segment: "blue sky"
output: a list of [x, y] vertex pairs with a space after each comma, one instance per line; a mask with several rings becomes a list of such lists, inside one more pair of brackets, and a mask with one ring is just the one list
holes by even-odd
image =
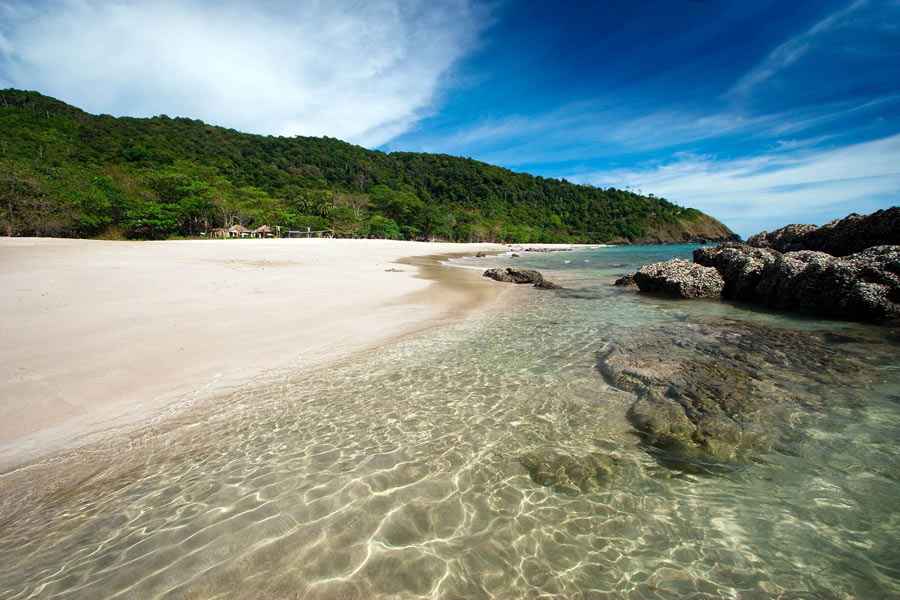
[[404, 0], [233, 3], [204, 1], [0, 0], [0, 85], [35, 89], [95, 112], [148, 116], [161, 113], [188, 116], [257, 133], [328, 135], [382, 150], [428, 151], [468, 156], [521, 171], [602, 186], [628, 187], [701, 209], [719, 218], [743, 236], [794, 222], [814, 223], [900, 204], [900, 0], [792, 0], [788, 1], [662, 0], [587, 2], [508, 1], [491, 3]]

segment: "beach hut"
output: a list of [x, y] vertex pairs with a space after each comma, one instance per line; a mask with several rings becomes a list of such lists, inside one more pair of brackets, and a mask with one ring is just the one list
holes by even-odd
[[251, 230], [242, 226], [238, 224], [239, 225], [234, 225], [228, 228], [228, 237], [235, 238], [240, 238], [249, 237], [253, 234]]
[[224, 238], [228, 236], [228, 231], [224, 228], [216, 228], [210, 231], [210, 236], [217, 238]]
[[253, 236], [259, 238], [269, 238], [273, 237], [272, 230], [268, 225], [263, 225], [252, 231]]

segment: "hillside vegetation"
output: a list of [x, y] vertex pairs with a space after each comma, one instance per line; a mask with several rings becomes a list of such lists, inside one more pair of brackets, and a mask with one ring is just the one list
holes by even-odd
[[519, 173], [470, 159], [434, 154], [372, 151], [328, 137], [278, 137], [246, 134], [194, 120], [163, 115], [147, 119], [94, 115], [38, 93], [7, 89], [0, 92], [0, 230], [5, 235], [40, 236], [159, 238], [199, 235], [216, 227], [268, 225], [286, 230], [333, 230], [337, 236], [511, 242], [653, 242], [723, 240], [734, 236], [724, 225], [696, 210], [680, 207], [660, 198], [611, 188], [603, 189]]

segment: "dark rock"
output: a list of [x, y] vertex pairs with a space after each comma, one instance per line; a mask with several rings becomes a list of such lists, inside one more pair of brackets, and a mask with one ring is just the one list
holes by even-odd
[[534, 248], [528, 247], [530, 248], [525, 248], [525, 252], [547, 253], [554, 252], [565, 252], [572, 251], [572, 248], [548, 248], [542, 247], [538, 248]]
[[562, 286], [549, 281], [544, 279], [539, 282], [535, 283], [533, 287], [541, 289], [562, 289]]
[[750, 237], [747, 242], [751, 246], [774, 249], [780, 252], [807, 250], [824, 252], [833, 256], [845, 256], [857, 253], [874, 246], [889, 245], [900, 245], [900, 207], [896, 206], [885, 210], [881, 210], [866, 216], [852, 214], [843, 219], [832, 221], [821, 227], [810, 225], [790, 225], [771, 232], [764, 232]]
[[811, 298], [816, 295], [830, 300], [835, 290], [826, 285], [825, 270], [835, 261], [835, 257], [821, 252], [803, 250], [782, 254], [764, 273], [757, 285], [756, 296], [759, 302], [777, 308], [790, 308], [796, 310], [815, 312], [815, 300]]
[[542, 274], [535, 270], [521, 269], [509, 267], [505, 269], [499, 268], [486, 269], [482, 275], [501, 282], [524, 284], [533, 283], [535, 288], [544, 289], [561, 289], [561, 286], [544, 279]]
[[482, 258], [487, 256], [485, 251], [480, 251], [476, 253], [475, 257], [478, 258]]
[[815, 225], [797, 224], [792, 224], [770, 232], [764, 232], [751, 236], [747, 241], [748, 246], [772, 249], [780, 252], [785, 252], [803, 250], [808, 249], [804, 240], [807, 234], [819, 228]]
[[[694, 251], [694, 263], [716, 269], [725, 281], [722, 296], [726, 298], [759, 303], [775, 308], [802, 311], [830, 317], [889, 324], [900, 317], [900, 246], [878, 246], [846, 256], [836, 257], [820, 251], [804, 250], [782, 253], [774, 249], [735, 243], [727, 243], [719, 246], [699, 248]], [[795, 242], [785, 243], [781, 247], [791, 247]], [[795, 230], [783, 228], [782, 232]]]
[[506, 271], [512, 282], [521, 284], [528, 283], [539, 283], [543, 281], [543, 276], [539, 271], [526, 269], [520, 269], [509, 267]]
[[715, 268], [723, 278], [724, 284], [721, 295], [726, 298], [754, 301], [756, 297], [756, 288], [762, 276], [764, 270], [778, 259], [780, 253], [770, 249], [752, 247], [746, 244], [732, 242], [713, 247], [703, 247], [695, 249], [693, 253], [693, 261], [702, 266]]
[[848, 343], [837, 345], [821, 335], [729, 320], [708, 318], [685, 322], [638, 328], [629, 327], [610, 332], [602, 350], [597, 353], [597, 368], [609, 384], [638, 395], [626, 416], [643, 437], [643, 441], [663, 462], [682, 468], [702, 468], [709, 463], [726, 463], [773, 451], [794, 453], [803, 435], [798, 426], [820, 409], [837, 387], [846, 401], [863, 403], [877, 368], [871, 365], [893, 361], [893, 347]]
[[764, 270], [756, 289], [756, 300], [768, 306], [804, 311], [826, 316], [872, 322], [887, 322], [900, 318], [900, 246], [876, 246], [865, 251], [842, 257], [834, 257], [823, 252], [803, 251], [785, 253]]
[[699, 265], [680, 259], [672, 259], [668, 261], [643, 266], [634, 273], [634, 280], [642, 292], [648, 292], [659, 293], [679, 298], [710, 298], [719, 297], [724, 286], [724, 281], [716, 269]]
[[502, 282], [514, 282], [510, 276], [505, 269], [501, 268], [492, 268], [484, 271], [483, 276]]
[[520, 257], [520, 255], [516, 253], [512, 253], [514, 254], [511, 254], [511, 258], [516, 258]]
[[619, 471], [618, 462], [606, 454], [594, 453], [584, 456], [575, 456], [561, 450], [548, 449], [524, 454], [519, 459], [535, 483], [549, 487], [555, 491], [570, 494], [589, 493], [606, 486], [617, 478]]
[[520, 269], [509, 267], [505, 269], [499, 268], [488, 269], [482, 274], [486, 277], [503, 282], [509, 282], [521, 284], [530, 283], [539, 283], [544, 280], [541, 273], [534, 270]]
[[837, 344], [862, 343], [863, 341], [861, 339], [841, 334], [834, 333], [830, 332], [823, 333], [823, 339], [827, 342], [833, 344]]
[[615, 281], [614, 284], [615, 286], [626, 287], [636, 287], [637, 285], [634, 279], [634, 272], [623, 276]]

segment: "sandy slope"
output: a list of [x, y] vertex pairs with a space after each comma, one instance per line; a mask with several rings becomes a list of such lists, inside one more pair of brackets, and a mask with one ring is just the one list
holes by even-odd
[[[0, 238], [0, 471], [51, 451], [78, 444], [85, 434], [158, 414], [165, 406], [191, 392], [240, 381], [253, 373], [289, 364], [308, 365], [345, 356], [454, 317], [496, 295], [502, 287], [478, 277], [477, 271], [440, 267], [430, 255], [503, 249], [499, 246], [439, 244], [369, 240], [225, 240], [150, 242], [108, 242], [83, 240]], [[405, 265], [393, 262], [411, 256]]]

